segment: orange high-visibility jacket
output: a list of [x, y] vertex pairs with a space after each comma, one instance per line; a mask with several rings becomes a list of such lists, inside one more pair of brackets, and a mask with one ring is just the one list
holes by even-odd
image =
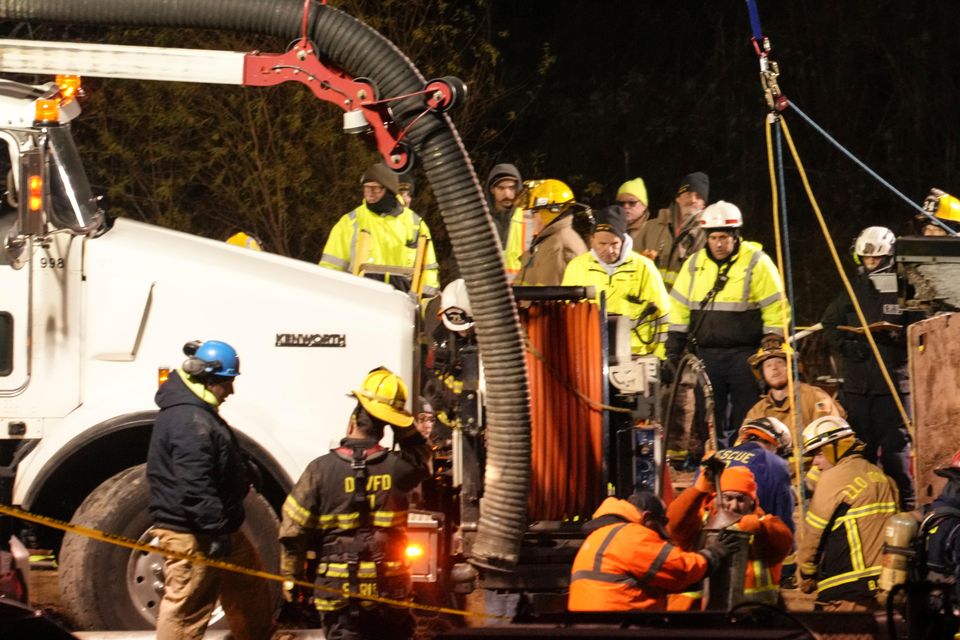
[[620, 611], [654, 609], [665, 610], [667, 593], [679, 592], [702, 579], [708, 570], [705, 556], [695, 552], [684, 552], [662, 538], [653, 530], [641, 524], [641, 513], [627, 501], [609, 497], [601, 505], [584, 527], [591, 532], [579, 550], [572, 567], [568, 607], [572, 611]]
[[[752, 533], [748, 551], [748, 559], [744, 580], [744, 601], [761, 602], [773, 605], [777, 603], [783, 561], [790, 552], [793, 542], [793, 533], [779, 517], [764, 513], [757, 505], [754, 515], [759, 517], [758, 529]], [[714, 494], [704, 492], [693, 486], [683, 491], [667, 508], [670, 532], [680, 547], [687, 550], [695, 548], [705, 521], [713, 506]], [[692, 590], [671, 598], [669, 604], [669, 610], [700, 609], [702, 593], [698, 590]], [[731, 529], [739, 530], [735, 524]]]

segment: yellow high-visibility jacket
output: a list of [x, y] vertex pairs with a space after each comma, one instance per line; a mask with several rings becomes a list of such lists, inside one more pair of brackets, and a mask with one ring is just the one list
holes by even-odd
[[508, 235], [504, 248], [504, 261], [508, 282], [514, 282], [522, 267], [521, 256], [532, 243], [534, 234], [532, 222], [528, 220], [524, 210], [517, 207], [513, 212], [508, 229]]
[[[562, 286], [594, 286], [596, 290], [596, 300], [598, 304], [602, 292], [606, 295], [606, 313], [623, 315], [635, 321], [644, 316], [631, 333], [631, 351], [640, 355], [653, 354], [662, 359], [666, 356], [664, 346], [667, 333], [667, 316], [670, 306], [670, 299], [659, 272], [651, 260], [633, 252], [610, 275], [602, 263], [595, 256], [591, 250], [570, 261], [565, 269]], [[653, 304], [655, 308], [647, 312], [648, 304]]]
[[[415, 262], [418, 239], [421, 234], [430, 239], [429, 229], [419, 216], [409, 208], [404, 208], [399, 215], [380, 215], [371, 211], [363, 201], [357, 208], [341, 217], [331, 231], [324, 248], [320, 266], [340, 271], [351, 272], [356, 257], [358, 235], [363, 229], [370, 233], [366, 263], [383, 268], [387, 271], [386, 281], [393, 275], [409, 278]], [[424, 293], [428, 295], [437, 294], [439, 286], [437, 262], [432, 242], [428, 242], [424, 266]]]
[[695, 338], [700, 347], [756, 347], [765, 333], [782, 334], [784, 318], [788, 320], [790, 311], [785, 298], [780, 274], [772, 260], [763, 252], [760, 244], [741, 240], [737, 253], [730, 257], [726, 283], [713, 299], [701, 309], [701, 304], [717, 283], [720, 267], [708, 254], [706, 248], [697, 251], [682, 266], [670, 295], [669, 332], [687, 333], [699, 324]]

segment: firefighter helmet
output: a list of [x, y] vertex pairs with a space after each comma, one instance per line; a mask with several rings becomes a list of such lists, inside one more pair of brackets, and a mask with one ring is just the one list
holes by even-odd
[[225, 240], [228, 244], [258, 251], [262, 251], [262, 242], [255, 236], [242, 231], [238, 231]]
[[786, 425], [780, 420], [774, 417], [763, 417], [747, 421], [739, 428], [738, 437], [745, 441], [748, 437], [753, 436], [776, 447], [777, 451], [788, 450], [792, 447], [792, 436]]
[[474, 326], [471, 303], [466, 288], [465, 282], [462, 278], [450, 282], [443, 290], [441, 296], [441, 303], [440, 316], [444, 325], [452, 331], [467, 331]]
[[952, 478], [960, 478], [960, 450], [958, 450], [952, 457], [949, 464], [938, 467], [934, 472], [935, 474], [949, 479]]
[[230, 345], [224, 342], [216, 340], [208, 340], [198, 345], [194, 342], [188, 343], [184, 346], [184, 352], [188, 357], [182, 365], [182, 370], [190, 376], [204, 376], [235, 377], [240, 375], [240, 362], [236, 350]]
[[743, 221], [742, 214], [740, 210], [736, 205], [720, 200], [706, 207], [700, 215], [699, 219], [700, 227], [708, 232], [714, 230], [736, 229], [742, 227]]
[[383, 366], [373, 370], [367, 375], [359, 389], [352, 391], [350, 395], [354, 396], [368, 413], [374, 417], [390, 424], [401, 427], [410, 426], [413, 422], [413, 417], [405, 408], [408, 396], [407, 386], [400, 377]]
[[551, 223], [571, 206], [575, 204], [575, 197], [570, 187], [560, 180], [550, 179], [537, 181], [528, 189], [527, 208], [538, 213], [543, 224], [547, 225]]
[[763, 362], [771, 358], [782, 358], [785, 360], [793, 357], [794, 351], [792, 347], [784, 341], [783, 337], [776, 334], [771, 334], [763, 339], [760, 347], [756, 353], [748, 358], [748, 362], [757, 373], [761, 367]]
[[894, 246], [896, 239], [892, 231], [886, 227], [873, 226], [865, 229], [859, 234], [854, 243], [854, 252], [857, 256], [864, 257], [881, 257], [893, 255]]
[[805, 427], [802, 433], [802, 447], [804, 455], [811, 455], [825, 445], [836, 442], [849, 437], [855, 437], [854, 432], [845, 419], [835, 416], [824, 416], [815, 420]]
[[[922, 205], [923, 209], [951, 229], [957, 231], [960, 227], [960, 200], [948, 193], [936, 188], [931, 188], [929, 193]], [[917, 214], [916, 219], [921, 229], [925, 226], [935, 224], [928, 215]]]

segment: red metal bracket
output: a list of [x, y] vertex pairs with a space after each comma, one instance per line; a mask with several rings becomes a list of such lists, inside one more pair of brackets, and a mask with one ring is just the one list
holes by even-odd
[[302, 39], [284, 54], [264, 54], [253, 52], [246, 55], [244, 61], [243, 86], [272, 86], [291, 81], [299, 82], [307, 86], [318, 98], [336, 105], [347, 113], [358, 112], [362, 114], [374, 136], [377, 148], [387, 165], [395, 171], [402, 172], [412, 164], [413, 157], [409, 146], [402, 141], [403, 133], [399, 131], [386, 100], [378, 100], [375, 86], [369, 81], [352, 77], [344, 71], [324, 65], [317, 57], [308, 40]]

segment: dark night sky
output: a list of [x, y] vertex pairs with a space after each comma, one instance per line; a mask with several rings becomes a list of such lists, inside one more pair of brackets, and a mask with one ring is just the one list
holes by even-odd
[[[745, 236], [762, 241], [772, 251], [772, 219], [763, 124], [765, 113], [745, 1], [534, 2], [496, 2], [492, 30], [509, 30], [510, 36], [495, 41], [504, 54], [501, 70], [506, 84], [532, 90], [535, 65], [546, 42], [556, 58], [540, 89], [515, 126], [483, 151], [507, 161], [516, 161], [529, 177], [557, 177], [568, 181], [582, 199], [606, 205], [625, 177], [644, 176], [654, 208], [666, 204], [682, 174], [701, 169], [711, 175], [711, 200], [723, 199], [740, 204], [746, 218]], [[957, 109], [960, 90], [955, 2], [775, 2], [759, 0], [761, 23], [774, 48], [770, 57], [780, 63], [782, 91], [844, 145], [913, 200], [920, 202], [931, 185], [959, 192]], [[838, 247], [845, 251], [860, 228], [876, 224], [890, 226], [897, 234], [908, 232], [912, 210], [831, 147], [793, 112], [784, 114], [822, 209], [829, 220]], [[787, 159], [787, 195], [799, 320], [813, 323], [839, 284], [791, 160]], [[600, 195], [590, 196], [590, 182], [603, 186]]]

